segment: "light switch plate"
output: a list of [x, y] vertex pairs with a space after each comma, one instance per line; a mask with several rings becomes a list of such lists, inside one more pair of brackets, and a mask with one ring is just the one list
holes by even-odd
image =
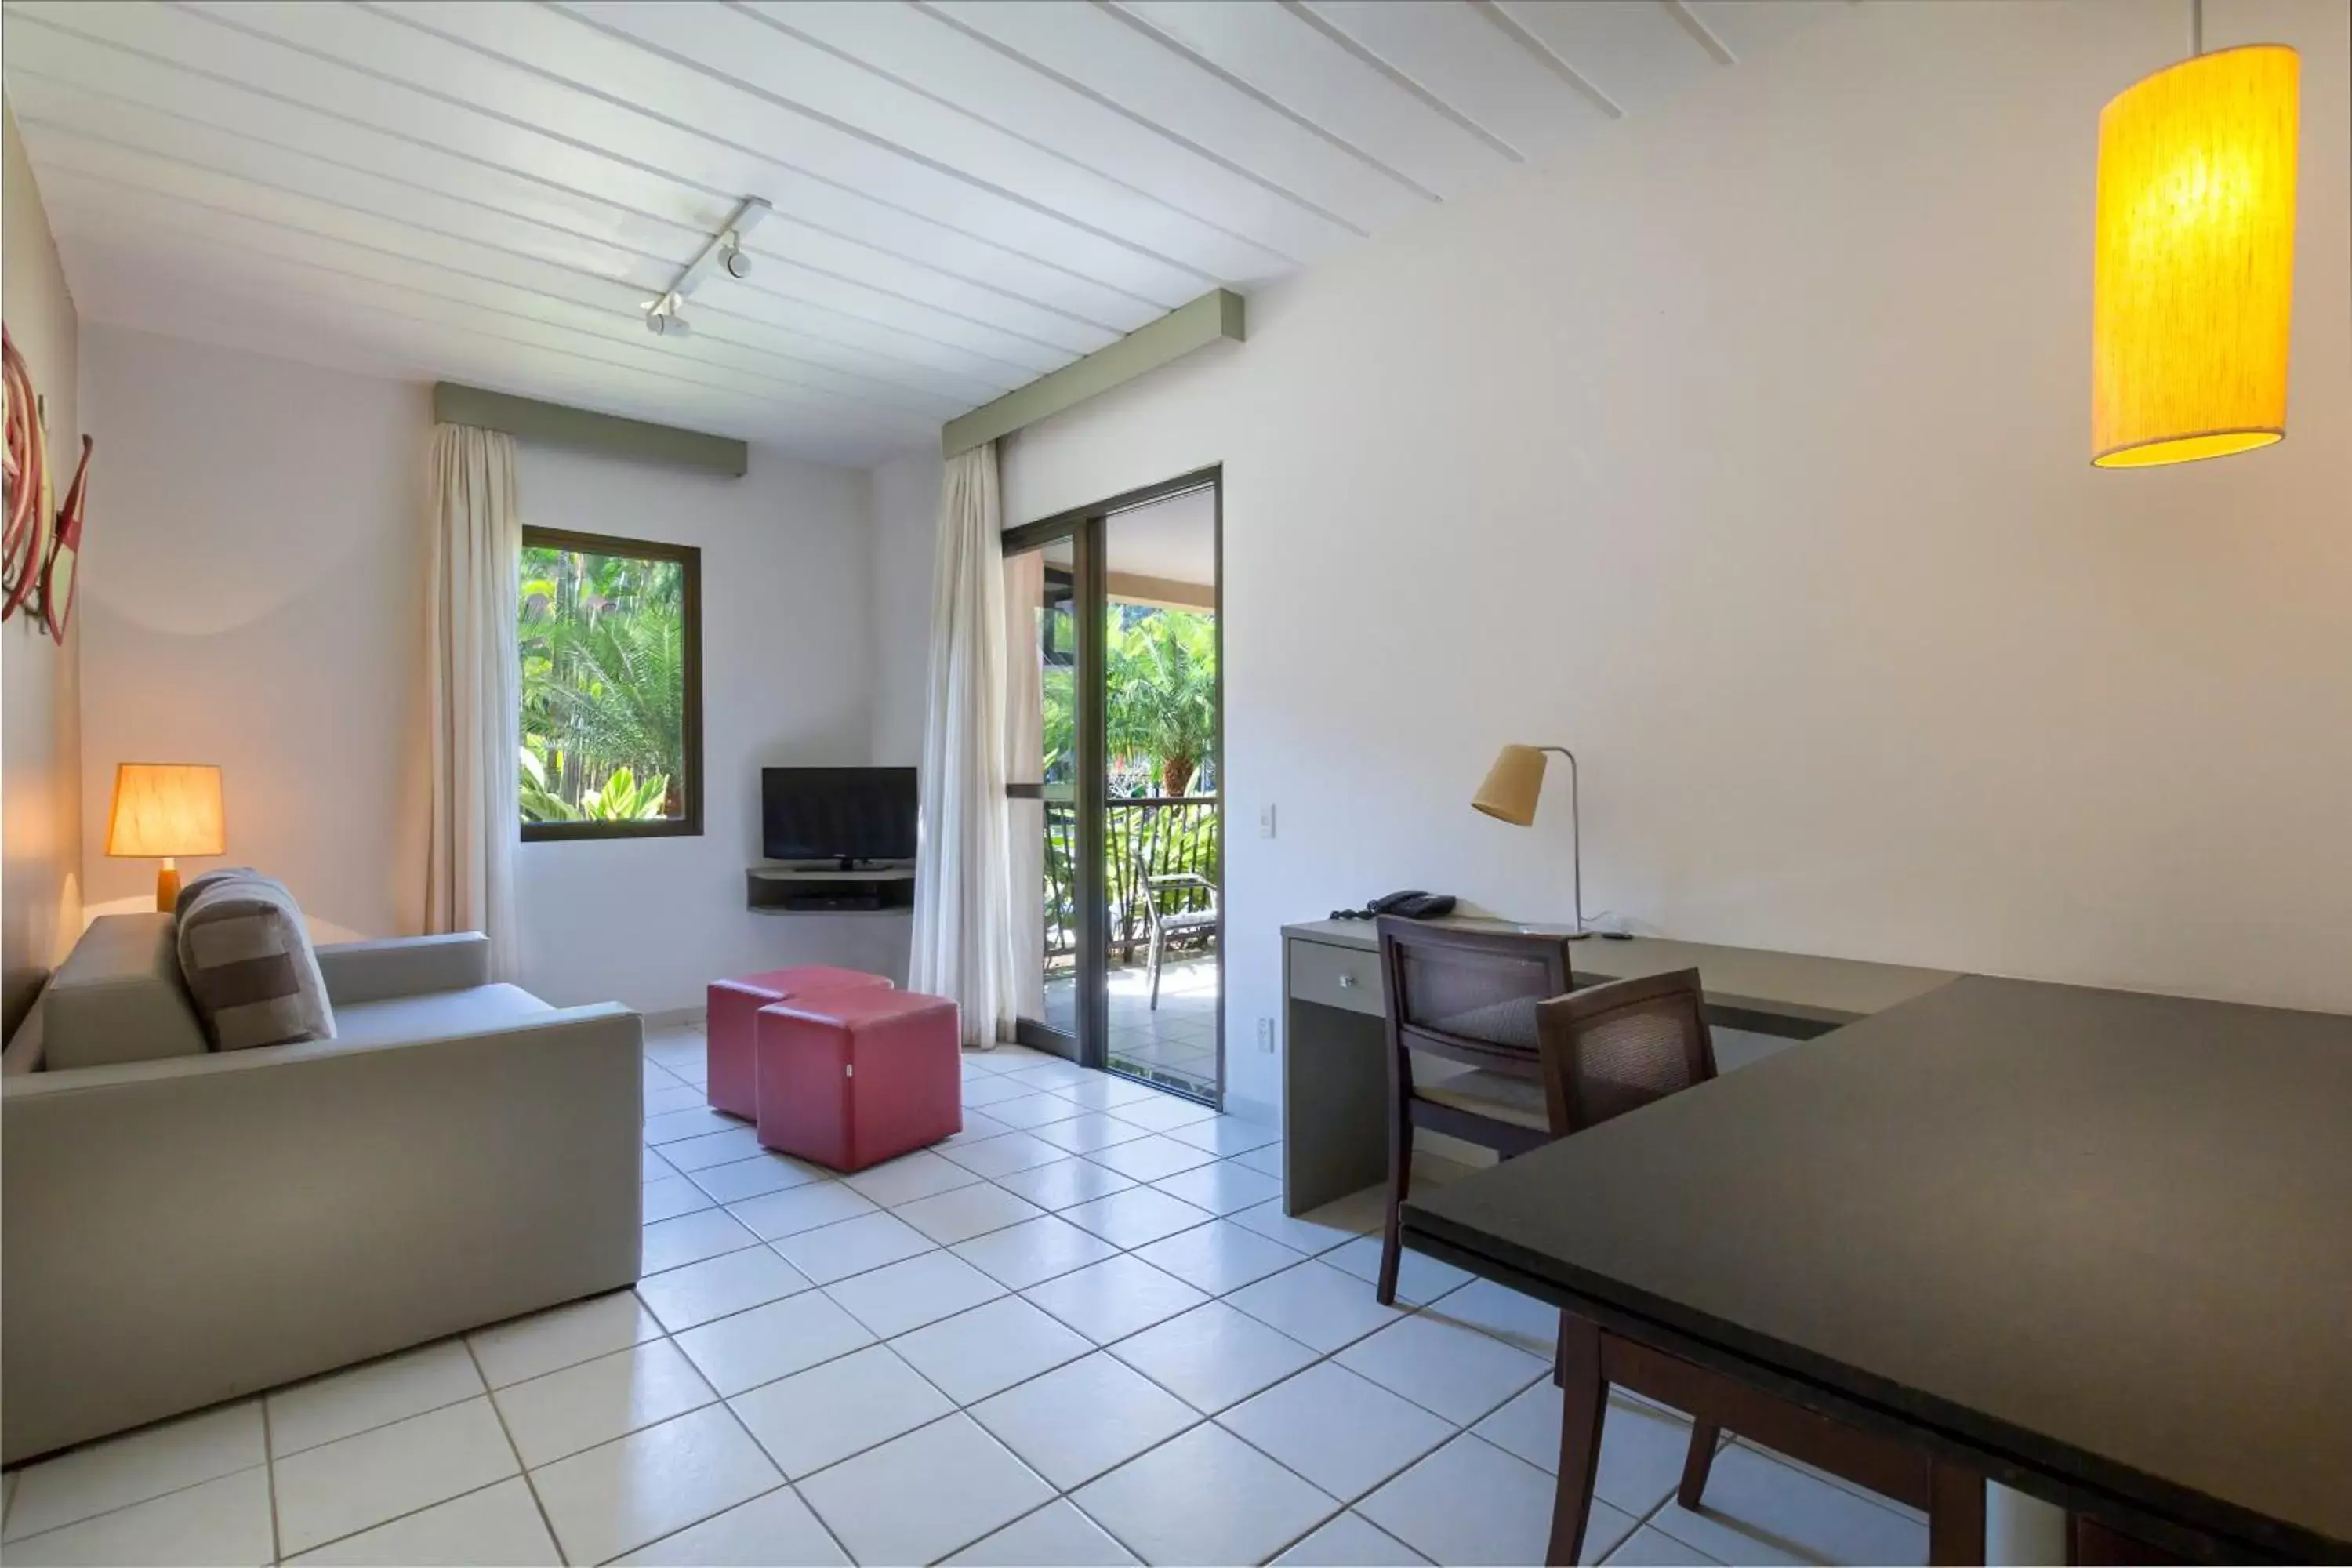
[[1272, 839], [1276, 837], [1276, 806], [1270, 803], [1261, 806], [1258, 819], [1259, 834], [1261, 837]]

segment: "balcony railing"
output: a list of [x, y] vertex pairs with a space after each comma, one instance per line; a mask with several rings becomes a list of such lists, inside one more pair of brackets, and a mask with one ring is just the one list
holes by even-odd
[[[1106, 803], [1106, 847], [1108, 873], [1109, 948], [1114, 963], [1134, 963], [1149, 941], [1141, 878], [1191, 873], [1216, 884], [1221, 862], [1221, 820], [1213, 796], [1147, 796], [1112, 799]], [[1075, 883], [1076, 806], [1071, 801], [1045, 802], [1045, 959], [1049, 971], [1073, 967], [1076, 950]], [[1160, 889], [1163, 915], [1209, 908], [1211, 894], [1197, 886]], [[1181, 939], [1188, 951], [1210, 951], [1216, 940], [1213, 927]]]

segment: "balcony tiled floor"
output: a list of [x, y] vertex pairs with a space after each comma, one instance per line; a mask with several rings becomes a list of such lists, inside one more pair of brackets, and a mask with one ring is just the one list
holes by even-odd
[[[968, 1132], [954, 1142], [847, 1180], [753, 1149], [698, 1114], [703, 1042], [690, 1030], [648, 1041], [647, 1275], [637, 1286], [92, 1445], [10, 1474], [0, 1556], [11, 1563], [1539, 1563], [1556, 1464], [1558, 1400], [1547, 1374], [1553, 1315], [1535, 1302], [1423, 1258], [1410, 1260], [1398, 1310], [1372, 1300], [1371, 1194], [1292, 1220], [1265, 1184], [1280, 1165], [1273, 1131], [1014, 1047], [967, 1058]], [[1624, 1398], [1608, 1415], [1587, 1561], [1921, 1563], [1923, 1520], [1734, 1441], [1718, 1459], [1704, 1511], [1673, 1503], [1688, 1426], [1670, 1411]], [[1185, 1153], [1112, 1163], [1120, 1150], [1162, 1145]], [[1024, 1105], [1023, 1131], [992, 1118], [1003, 1104]], [[1097, 1137], [1041, 1137], [1085, 1123]]]
[[[1108, 978], [1108, 1045], [1114, 1059], [1138, 1074], [1204, 1097], [1213, 1097], [1217, 1085], [1216, 1048], [1220, 997], [1218, 963], [1213, 955], [1187, 957], [1163, 964], [1158, 1007], [1151, 1006], [1147, 968], [1140, 964], [1112, 969]], [[1076, 982], [1066, 976], [1046, 983], [1046, 1021], [1065, 1030], [1075, 1028]]]

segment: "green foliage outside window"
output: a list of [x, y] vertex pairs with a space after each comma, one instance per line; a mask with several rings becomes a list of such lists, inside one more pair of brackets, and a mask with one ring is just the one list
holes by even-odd
[[[1210, 614], [1115, 602], [1107, 606], [1105, 635], [1105, 738], [1114, 795], [1186, 795], [1198, 782], [1205, 793], [1214, 791], [1218, 677], [1215, 618]], [[1049, 784], [1070, 782], [1075, 763], [1075, 722], [1070, 667], [1047, 665], [1043, 673], [1042, 709], [1045, 779]]]
[[586, 552], [527, 542], [522, 552], [519, 611], [522, 695], [520, 806], [527, 823], [656, 821], [683, 816], [686, 771], [686, 567], [679, 560]]

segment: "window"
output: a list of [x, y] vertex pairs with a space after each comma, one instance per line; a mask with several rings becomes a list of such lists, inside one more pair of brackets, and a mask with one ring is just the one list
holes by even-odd
[[525, 528], [518, 607], [521, 689], [520, 812], [525, 841], [698, 834], [702, 833], [699, 553], [695, 548]]

